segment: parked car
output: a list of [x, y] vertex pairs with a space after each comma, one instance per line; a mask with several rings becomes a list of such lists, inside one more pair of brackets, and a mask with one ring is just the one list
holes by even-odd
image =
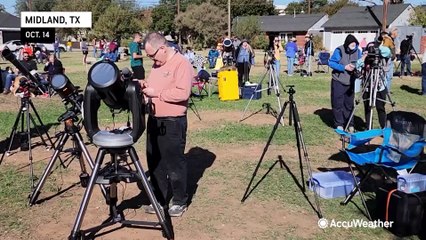
[[[23, 43], [19, 40], [12, 40], [0, 45], [0, 51], [2, 51], [5, 47], [9, 48], [12, 52], [20, 49], [23, 48]], [[35, 51], [40, 50], [44, 45], [49, 52], [53, 52], [54, 50], [53, 42], [52, 44], [40, 43], [35, 43]], [[61, 44], [60, 43], [59, 48], [61, 52], [65, 52], [66, 50], [66, 46], [63, 44]]]
[[12, 40], [10, 41], [9, 41], [1, 45], [0, 46], [0, 51], [4, 51], [2, 50], [6, 47], [12, 51], [12, 52], [20, 49], [23, 48], [23, 45], [21, 41], [19, 40]]
[[[43, 47], [44, 47], [50, 52], [54, 52], [54, 44], [52, 43], [53, 44], [40, 43], [36, 43], [35, 46], [35, 51], [36, 51], [42, 48]], [[60, 52], [66, 52], [67, 50], [66, 46], [64, 44], [60, 44], [59, 46]]]

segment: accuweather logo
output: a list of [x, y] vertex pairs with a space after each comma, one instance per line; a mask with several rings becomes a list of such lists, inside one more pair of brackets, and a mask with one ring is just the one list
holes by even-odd
[[351, 228], [388, 228], [392, 227], [393, 221], [383, 221], [379, 220], [369, 221], [362, 219], [354, 219], [347, 221], [339, 221], [334, 219], [328, 220], [324, 218], [322, 218], [318, 220], [318, 227], [322, 229], [329, 228], [346, 228], [344, 229]]

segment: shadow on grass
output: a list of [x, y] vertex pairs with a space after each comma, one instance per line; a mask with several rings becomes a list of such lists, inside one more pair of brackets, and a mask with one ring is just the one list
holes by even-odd
[[[53, 136], [49, 134], [50, 140], [47, 138], [46, 132], [48, 133], [50, 129], [60, 124], [58, 123], [49, 123], [44, 125], [44, 127], [38, 124], [35, 128], [34, 126], [30, 129], [32, 146], [30, 147], [34, 148], [40, 145], [43, 145], [43, 141], [41, 140], [41, 136], [48, 146], [54, 144]], [[7, 151], [12, 151], [16, 150], [23, 144], [29, 141], [26, 134], [22, 135], [20, 134], [21, 130], [20, 122], [16, 128], [16, 131], [12, 139], [9, 138], [13, 130], [13, 125], [11, 128], [10, 132], [7, 137], [7, 138], [0, 141], [0, 155]], [[35, 138], [39, 138], [35, 144], [33, 139], [37, 139]], [[9, 150], [10, 140], [12, 143]]]
[[[333, 114], [332, 109], [322, 108], [314, 111], [314, 114], [319, 116], [323, 122], [324, 123], [329, 127], [331, 128], [335, 128], [334, 123]], [[354, 116], [354, 126], [357, 131], [361, 131], [364, 130], [365, 123], [363, 119], [357, 116]]]
[[[206, 169], [212, 166], [216, 158], [216, 155], [208, 150], [198, 147], [192, 147], [185, 155], [187, 162], [188, 173], [187, 182], [188, 205], [190, 205], [193, 197], [198, 189], [198, 182], [203, 176]], [[145, 192], [142, 190], [139, 195], [127, 200], [125, 200], [119, 205], [118, 209], [122, 211], [126, 209], [137, 209], [145, 205], [149, 205], [150, 203], [148, 197]], [[139, 189], [143, 189], [143, 187], [138, 183]], [[150, 173], [146, 172], [148, 178]]]
[[402, 85], [400, 88], [405, 91], [413, 94], [419, 95], [419, 94], [421, 90], [416, 88], [414, 88], [410, 86], [406, 85]]

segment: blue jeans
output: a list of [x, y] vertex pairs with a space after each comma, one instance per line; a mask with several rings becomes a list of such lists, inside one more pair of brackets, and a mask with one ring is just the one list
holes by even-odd
[[390, 61], [391, 61], [389, 64], [389, 69], [387, 73], [386, 74], [386, 86], [389, 93], [390, 93], [391, 89], [392, 77], [393, 77], [394, 67], [394, 63], [393, 61], [389, 60]]
[[6, 90], [10, 90], [12, 83], [12, 82], [16, 77], [16, 75], [12, 73], [12, 74], [9, 73], [6, 77], [4, 84], [4, 89]]
[[215, 67], [217, 58], [211, 58], [207, 59], [209, 60], [209, 68], [214, 68]]
[[294, 72], [294, 66], [295, 58], [293, 57], [287, 57], [287, 61], [288, 75], [292, 75]]
[[404, 73], [408, 73], [410, 76], [412, 72], [411, 71], [411, 61], [410, 56], [411, 55], [407, 54], [405, 55], [401, 58], [401, 70], [400, 75], [401, 77]]
[[55, 54], [58, 59], [60, 58], [60, 49], [59, 48], [55, 48], [54, 51]]
[[280, 65], [280, 60], [276, 60], [274, 61], [274, 65], [276, 76], [276, 78], [279, 79], [280, 73], [280, 69], [281, 63]]

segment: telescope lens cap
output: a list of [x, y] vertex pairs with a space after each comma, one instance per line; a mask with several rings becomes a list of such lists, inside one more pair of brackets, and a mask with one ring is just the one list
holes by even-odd
[[89, 82], [96, 88], [106, 88], [114, 84], [117, 80], [119, 72], [118, 68], [114, 65], [109, 62], [99, 62], [92, 66], [92, 67], [89, 72]]
[[68, 81], [68, 80], [65, 75], [59, 74], [52, 76], [51, 84], [53, 88], [53, 89], [58, 90], [56, 89], [61, 89], [65, 86]]

